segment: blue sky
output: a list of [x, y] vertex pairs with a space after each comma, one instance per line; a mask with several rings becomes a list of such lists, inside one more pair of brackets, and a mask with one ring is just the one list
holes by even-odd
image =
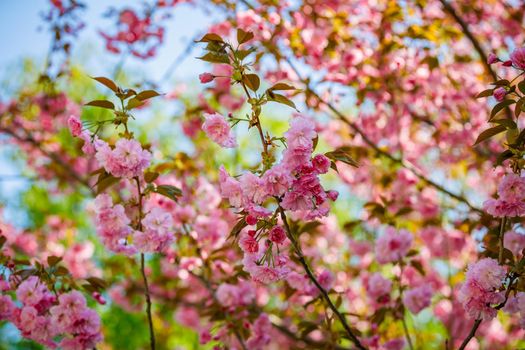
[[[0, 47], [2, 48], [0, 56], [0, 81], [13, 78], [13, 67], [21, 65], [24, 59], [29, 58], [42, 63], [48, 51], [51, 36], [40, 15], [49, 9], [49, 0], [0, 0]], [[165, 41], [154, 58], [145, 60], [126, 58], [124, 68], [138, 70], [145, 73], [153, 81], [159, 81], [174, 61], [195, 37], [206, 29], [218, 17], [217, 10], [210, 14], [184, 3], [171, 12], [173, 17], [166, 21], [166, 30]], [[142, 1], [110, 0], [82, 0], [88, 6], [81, 16], [86, 26], [81, 32], [72, 52], [73, 61], [82, 63], [85, 70], [94, 76], [110, 76], [121, 59], [119, 55], [108, 53], [105, 49], [105, 43], [98, 32], [103, 29], [113, 30], [114, 26], [113, 20], [103, 16], [110, 6], [120, 9], [127, 6], [137, 9], [141, 8]], [[8, 159], [9, 147], [0, 146], [0, 199], [6, 204], [11, 203], [5, 209], [4, 215], [16, 223], [23, 221], [18, 210], [13, 206], [20, 192], [30, 184], [27, 179], [18, 176], [22, 171], [19, 165]], [[196, 46], [172, 74], [169, 84], [164, 84], [164, 90], [168, 91], [180, 83], [187, 82], [197, 84], [198, 74], [206, 70], [206, 64], [196, 59], [202, 49]], [[8, 91], [0, 89], [0, 101], [5, 101], [9, 98]]]
[[[0, 57], [1, 72], [5, 73], [7, 67], [18, 64], [24, 58], [30, 57], [42, 62], [47, 52], [51, 38], [40, 15], [49, 7], [47, 0], [5, 0], [0, 2], [0, 30], [3, 34], [0, 38], [0, 46], [2, 50]], [[217, 10], [210, 14], [187, 4], [177, 6], [171, 19], [167, 20], [165, 43], [160, 49], [156, 57], [148, 60], [126, 59], [125, 67], [139, 69], [148, 73], [152, 80], [159, 80], [179, 54], [185, 50], [189, 42], [197, 35], [207, 28], [217, 16]], [[77, 61], [83, 61], [82, 53], [92, 49], [97, 55], [96, 61], [87, 63], [87, 69], [94, 70], [93, 75], [102, 75], [109, 72], [120, 60], [119, 56], [107, 52], [104, 48], [104, 41], [98, 33], [99, 29], [113, 29], [113, 20], [103, 16], [110, 6], [120, 9], [127, 6], [137, 9], [141, 9], [141, 1], [109, 0], [82, 0], [88, 6], [82, 17], [87, 27], [81, 32], [73, 50], [73, 58]], [[204, 64], [195, 59], [200, 50], [196, 48], [182, 63], [174, 73], [172, 77], [174, 81], [181, 80], [196, 79], [196, 74], [206, 69]]]

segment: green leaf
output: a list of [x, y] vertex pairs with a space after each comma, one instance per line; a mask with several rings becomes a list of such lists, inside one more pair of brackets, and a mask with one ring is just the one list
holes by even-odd
[[117, 92], [116, 95], [118, 98], [124, 100], [132, 96], [137, 95], [137, 93], [135, 90], [131, 89], [124, 89], [124, 90]]
[[505, 100], [495, 105], [491, 112], [490, 118], [489, 121], [491, 121], [493, 117], [503, 109], [515, 103], [515, 101], [513, 100]]
[[154, 192], [158, 193], [171, 199], [176, 202], [177, 202], [178, 198], [182, 195], [182, 191], [178, 188], [174, 186], [170, 185], [159, 185], [155, 188]]
[[425, 274], [424, 268], [423, 267], [420, 261], [416, 260], [411, 260], [410, 263], [410, 265], [416, 269], [420, 274], [424, 276]]
[[519, 134], [519, 130], [516, 128], [508, 128], [507, 132], [506, 133], [506, 138], [508, 143], [511, 144], [515, 143]]
[[389, 310], [386, 308], [384, 307], [379, 309], [372, 315], [371, 320], [374, 324], [381, 324], [384, 320]]
[[417, 251], [418, 250], [413, 249], [409, 250], [409, 251], [406, 256], [409, 257], [417, 256], [420, 253]]
[[496, 160], [496, 162], [495, 166], [499, 166], [500, 165], [506, 160], [512, 157], [513, 156], [513, 152], [510, 150], [505, 150], [505, 151], [499, 154]]
[[54, 274], [58, 276], [65, 276], [69, 274], [69, 270], [63, 266], [58, 266], [55, 271]]
[[85, 104], [85, 106], [91, 106], [104, 108], [114, 110], [115, 108], [114, 104], [112, 102], [105, 100], [93, 100], [95, 101], [91, 101]]
[[47, 259], [47, 260], [49, 267], [51, 267], [55, 266], [62, 261], [62, 257], [53, 256], [49, 256]]
[[321, 225], [322, 225], [322, 223], [318, 221], [310, 221], [301, 226], [297, 231], [297, 234], [308, 233], [313, 233], [314, 230]]
[[89, 277], [91, 278], [87, 278], [86, 281], [97, 290], [102, 290], [106, 288], [107, 288], [107, 283], [105, 280], [95, 277]]
[[284, 95], [276, 94], [271, 91], [267, 91], [268, 100], [270, 101], [279, 103], [284, 104], [293, 108], [297, 111], [297, 109], [294, 102], [289, 99], [285, 96]]
[[276, 91], [281, 90], [297, 90], [295, 87], [285, 83], [277, 83], [270, 88], [268, 90]]
[[343, 146], [338, 148], [333, 151], [325, 153], [325, 156], [329, 158], [330, 160], [335, 161], [340, 161], [344, 163], [355, 167], [359, 167], [359, 164], [352, 158], [350, 154], [351, 148], [347, 146]]
[[110, 89], [114, 92], [116, 92], [118, 91], [118, 87], [117, 86], [111, 79], [104, 77], [91, 77], [95, 80], [104, 85]]
[[237, 40], [239, 44], [240, 45], [254, 38], [254, 34], [251, 32], [247, 32], [242, 29], [238, 28], [240, 29], [237, 29]]
[[160, 96], [161, 94], [153, 90], [146, 90], [137, 94], [136, 98], [142, 101], [155, 97]]
[[525, 94], [525, 80], [523, 80], [519, 83], [518, 84], [518, 89], [519, 89], [521, 93]]
[[489, 97], [493, 95], [493, 93], [494, 89], [488, 89], [486, 90], [485, 90], [479, 93], [476, 97], [476, 98]]
[[514, 113], [516, 118], [518, 118], [520, 114], [523, 110], [523, 105], [525, 101], [525, 98], [520, 98], [516, 103], [515, 109]]
[[298, 327], [301, 333], [300, 333], [302, 338], [303, 337], [307, 336], [310, 333], [317, 329], [318, 329], [318, 325], [316, 323], [309, 321], [300, 321], [298, 325]]
[[156, 180], [159, 176], [160, 174], [157, 172], [149, 172], [149, 171], [144, 174], [144, 178], [147, 183], [151, 183]]
[[317, 134], [316, 136], [313, 140], [313, 150], [314, 152], [317, 147], [319, 139], [319, 137]]
[[26, 259], [14, 259], [13, 263], [14, 262], [17, 265], [31, 265], [30, 261]]
[[338, 173], [339, 173], [338, 170], [336, 162], [332, 161], [331, 160], [330, 168], [337, 172]]
[[259, 77], [255, 74], [247, 74], [243, 76], [243, 81], [245, 85], [253, 91], [257, 91], [258, 90], [260, 85], [260, 81]]
[[223, 42], [223, 39], [218, 34], [212, 33], [206, 33], [201, 39], [196, 41], [197, 42]]
[[230, 63], [230, 59], [227, 54], [214, 52], [209, 52], [202, 57], [198, 57], [198, 59], [204, 60], [204, 61], [212, 63], [223, 63], [228, 64]]
[[246, 222], [244, 217], [242, 217], [235, 225], [232, 229], [230, 233], [229, 237], [233, 237], [236, 238], [242, 230], [243, 229], [248, 225]]
[[496, 126], [488, 129], [484, 131], [479, 135], [474, 144], [474, 146], [475, 146], [484, 141], [498, 134], [503, 132], [508, 129], [504, 126], [502, 125], [498, 125]]
[[494, 82], [489, 85], [502, 86], [506, 86], [510, 85], [510, 81], [509, 81], [505, 79], [501, 79], [499, 80]]
[[126, 109], [130, 110], [137, 107], [144, 105], [144, 102], [136, 97], [134, 97], [127, 102]]
[[119, 178], [117, 178], [110, 174], [106, 172], [100, 174], [95, 185], [97, 187], [96, 192], [97, 195], [101, 193], [108, 188], [115, 184], [119, 182]]
[[256, 50], [253, 48], [251, 48], [247, 50], [238, 50], [234, 53], [236, 58], [242, 61], [243, 60], [249, 55]]
[[510, 119], [495, 119], [490, 122], [496, 124], [505, 126], [508, 129], [515, 129], [517, 128], [517, 124], [512, 120]]

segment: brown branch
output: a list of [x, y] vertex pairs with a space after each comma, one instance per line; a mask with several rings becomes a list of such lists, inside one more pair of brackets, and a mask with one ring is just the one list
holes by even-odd
[[[499, 79], [496, 73], [488, 62], [488, 58], [485, 52], [480, 43], [473, 34], [470, 30], [468, 25], [461, 17], [447, 0], [439, 0], [442, 5], [447, 13], [453, 18], [462, 29], [464, 33], [471, 43], [478, 54], [483, 65], [488, 74], [490, 74], [494, 82]], [[506, 106], [505, 111], [508, 119], [513, 119], [511, 109]]]
[[321, 285], [311, 270], [307, 262], [306, 261], [298, 242], [296, 240], [288, 224], [287, 218], [283, 208], [279, 205], [278, 209], [281, 219], [283, 222], [288, 237], [292, 243], [295, 252], [308, 277], [319, 291], [328, 306], [337, 317], [345, 330], [349, 338], [359, 350], [367, 350], [361, 343], [348, 324], [345, 317], [337, 308], [333, 303], [326, 290]]
[[[211, 284], [206, 278], [191, 271], [189, 271], [190, 274], [199, 280], [202, 284], [208, 291], [211, 295], [214, 301], [217, 305], [221, 305], [217, 298], [216, 293], [216, 292], [211, 285]], [[244, 342], [240, 333], [237, 328], [233, 324], [233, 332], [241, 346], [243, 350], [248, 350]]]
[[486, 54], [480, 43], [473, 34], [470, 30], [468, 25], [459, 15], [452, 6], [447, 0], [439, 0], [442, 5], [447, 13], [453, 18], [462, 29], [464, 33], [472, 44], [479, 56], [486, 70], [491, 76], [494, 81], [498, 79], [497, 75], [494, 71], [491, 66], [488, 62], [488, 59]]
[[[155, 350], [156, 347], [155, 336], [151, 311], [152, 307], [151, 297], [149, 287], [147, 276], [145, 270], [145, 254], [141, 252], [140, 257], [140, 268], [143, 280], [146, 303], [146, 312], [148, 321], [150, 340], [150, 349]], [[137, 229], [142, 232], [143, 200], [142, 202], [143, 195], [141, 190], [140, 181], [139, 177], [135, 177], [134, 179], [136, 183], [138, 195], [138, 201], [139, 216], [138, 218]]]
[[504, 253], [504, 237], [505, 233], [506, 217], [503, 217], [501, 220], [499, 238], [499, 249], [498, 260], [500, 265], [503, 265], [504, 259], [503, 255]]
[[316, 98], [318, 102], [324, 105], [341, 121], [347, 125], [356, 133], [360, 135], [364, 142], [376, 152], [376, 154], [380, 155], [405, 168], [412, 172], [416, 177], [443, 193], [454, 199], [464, 203], [472, 210], [481, 214], [484, 214], [483, 210], [473, 205], [463, 196], [450, 191], [441, 185], [427, 177], [414, 165], [406, 160], [394, 156], [382, 149], [371, 140], [356, 124], [351, 121], [332, 104], [324, 100], [314, 91], [310, 88], [306, 79], [302, 78], [298, 70], [290, 60], [287, 60], [287, 62], [297, 75], [302, 83], [306, 85], [306, 90], [314, 97]]
[[474, 323], [474, 324], [469, 333], [465, 339], [462, 343], [458, 350], [464, 350], [470, 341], [474, 336], [482, 321], [481, 319], [477, 319]]
[[33, 147], [37, 149], [45, 156], [51, 160], [65, 170], [69, 178], [79, 183], [85, 187], [88, 188], [92, 195], [94, 195], [95, 191], [90, 185], [87, 179], [83, 178], [77, 173], [66, 163], [56, 154], [48, 151], [44, 149], [40, 143], [34, 139], [30, 134], [25, 137], [21, 136], [16, 133], [8, 128], [0, 127], [0, 131], [14, 138], [20, 142], [29, 144]]

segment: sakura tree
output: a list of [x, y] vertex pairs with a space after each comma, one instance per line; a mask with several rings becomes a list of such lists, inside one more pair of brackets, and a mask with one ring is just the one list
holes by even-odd
[[[0, 129], [5, 165], [16, 166], [27, 185], [12, 198], [0, 198], [5, 208], [0, 226], [0, 344], [7, 349], [411, 349], [517, 349], [525, 346], [525, 178], [525, 129], [520, 117], [525, 110], [524, 5], [517, 1], [468, 1], [424, 0], [402, 1], [269, 1], [178, 1], [150, 0], [120, 7], [107, 3], [106, 28], [98, 28], [97, 46], [121, 62], [104, 75], [72, 56], [90, 23], [84, 15], [92, 4], [75, 0], [50, 0], [42, 24], [54, 35], [45, 61], [25, 65], [0, 106]], [[160, 82], [125, 65], [131, 59], [146, 71], [152, 60], [169, 45], [168, 28], [181, 11], [209, 15], [198, 36], [187, 40], [187, 51], [173, 53], [174, 61]], [[185, 56], [207, 68], [186, 81], [172, 73]]]

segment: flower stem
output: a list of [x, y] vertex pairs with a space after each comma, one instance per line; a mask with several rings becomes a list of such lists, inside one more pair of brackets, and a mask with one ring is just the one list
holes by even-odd
[[141, 258], [141, 271], [144, 283], [145, 290], [146, 306], [146, 311], [148, 319], [149, 330], [150, 338], [150, 349], [155, 350], [155, 337], [151, 310], [152, 306], [147, 277], [145, 271], [145, 257], [143, 252], [140, 256]]
[[503, 217], [501, 220], [500, 230], [499, 237], [499, 250], [498, 261], [500, 265], [502, 265], [504, 261], [504, 256], [503, 258], [504, 250], [504, 240], [506, 221], [506, 217]]

